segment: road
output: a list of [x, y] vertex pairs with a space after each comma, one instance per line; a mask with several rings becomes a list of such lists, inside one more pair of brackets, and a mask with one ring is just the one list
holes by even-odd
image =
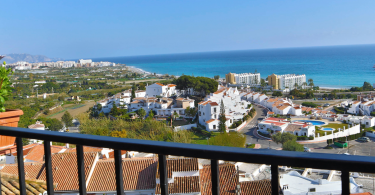
[[267, 140], [259, 139], [253, 135], [253, 132], [256, 131], [256, 127], [259, 120], [260, 121], [266, 117], [267, 113], [268, 112], [264, 109], [258, 106], [253, 104], [254, 107], [257, 113], [255, 117], [252, 119], [253, 120], [246, 125], [240, 132], [246, 135], [246, 142], [249, 143], [260, 144], [262, 149], [270, 147], [272, 149], [282, 148], [280, 147], [283, 145], [279, 144], [274, 143], [276, 142], [269, 141]]

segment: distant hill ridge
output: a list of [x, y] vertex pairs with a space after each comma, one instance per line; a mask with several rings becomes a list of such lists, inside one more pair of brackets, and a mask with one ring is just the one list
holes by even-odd
[[41, 62], [47, 62], [63, 60], [62, 58], [50, 58], [46, 56], [42, 55], [38, 55], [24, 54], [16, 54], [12, 53], [14, 54], [8, 54], [4, 55], [7, 56], [0, 61], [0, 62], [5, 61], [9, 64], [11, 63], [15, 63], [19, 61], [24, 61], [32, 63]]

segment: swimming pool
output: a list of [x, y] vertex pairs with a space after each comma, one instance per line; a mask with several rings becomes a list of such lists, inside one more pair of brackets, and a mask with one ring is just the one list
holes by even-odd
[[331, 128], [323, 128], [320, 130], [327, 131], [331, 131], [335, 129]]
[[325, 122], [310, 120], [297, 120], [295, 121], [302, 122], [308, 122], [312, 124], [313, 125], [324, 125], [325, 123]]

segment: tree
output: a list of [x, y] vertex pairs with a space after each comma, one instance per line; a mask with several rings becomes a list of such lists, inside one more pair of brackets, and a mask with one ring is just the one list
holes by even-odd
[[6, 65], [6, 61], [3, 61], [3, 65], [5, 66]]
[[114, 130], [116, 131], [112, 131], [110, 135], [112, 136], [110, 137], [114, 137], [125, 138], [127, 137], [127, 133], [126, 130], [120, 130], [122, 131]]
[[116, 117], [120, 115], [120, 112], [116, 105], [117, 104], [114, 104], [109, 114], [112, 116]]
[[190, 106], [185, 109], [185, 114], [190, 117], [194, 117], [195, 116], [197, 112], [196, 108], [191, 108]]
[[59, 96], [58, 99], [60, 101], [64, 101], [66, 99], [62, 96]]
[[219, 75], [215, 75], [214, 78], [215, 80], [219, 80], [220, 76]]
[[313, 79], [311, 78], [309, 79], [308, 80], [309, 85], [308, 83], [308, 85], [311, 87], [314, 87]]
[[105, 115], [102, 111], [98, 116], [98, 117], [102, 118], [106, 116]]
[[374, 89], [369, 82], [364, 82], [363, 87], [362, 85], [362, 90], [365, 91], [373, 91]]
[[297, 136], [287, 132], [282, 133], [280, 132], [277, 133], [271, 136], [272, 141], [273, 141], [278, 144], [280, 143], [283, 144], [287, 142], [288, 141], [295, 141], [297, 140]]
[[266, 85], [265, 79], [261, 78], [260, 81], [261, 87], [265, 87]]
[[282, 92], [278, 91], [274, 91], [272, 94], [272, 96], [276, 96], [279, 97], [283, 95]]
[[154, 111], [152, 110], [151, 109], [147, 118], [148, 120], [152, 120], [154, 116]]
[[219, 129], [218, 127], [219, 132], [223, 133], [226, 132], [226, 124], [225, 124], [226, 122], [225, 109], [223, 101], [221, 101], [220, 106], [219, 124]]
[[179, 115], [176, 111], [173, 113], [173, 117], [175, 121], [177, 117], [178, 119]]
[[305, 95], [305, 98], [308, 99], [314, 98], [314, 93], [310, 90], [311, 91], [307, 91]]
[[28, 75], [30, 80], [33, 80], [34, 76], [32, 73], [28, 73], [30, 74]]
[[302, 145], [298, 143], [294, 140], [294, 141], [291, 140], [286, 142], [283, 145], [283, 150], [288, 151], [296, 151], [303, 152], [304, 150], [304, 149], [303, 145]]
[[136, 111], [136, 112], [141, 119], [143, 119], [145, 117], [146, 113], [146, 111], [142, 108], [141, 108]]
[[50, 122], [49, 120], [47, 124], [46, 122], [46, 124], [49, 129], [49, 130], [54, 131], [58, 131], [63, 128], [63, 126], [62, 122], [57, 119], [51, 119]]
[[132, 102], [135, 97], [136, 86], [134, 85], [132, 87], [131, 96], [131, 100]]
[[303, 82], [302, 85], [304, 88], [305, 89], [308, 84], [305, 82]]
[[72, 119], [73, 121], [73, 118], [67, 110], [62, 117], [62, 119], [61, 119], [64, 123], [66, 127], [70, 127], [73, 126]]
[[299, 86], [298, 83], [295, 83], [294, 86], [295, 89], [298, 89]]

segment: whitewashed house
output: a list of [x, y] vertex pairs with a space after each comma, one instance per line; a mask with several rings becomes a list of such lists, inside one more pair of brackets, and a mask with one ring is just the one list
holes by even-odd
[[279, 118], [274, 118], [270, 117], [263, 120], [258, 124], [258, 131], [268, 134], [268, 130], [270, 130], [274, 132], [274, 133], [281, 132], [281, 133], [286, 132], [299, 136], [304, 136], [311, 137], [309, 136], [315, 137], [315, 126], [310, 123], [300, 122], [291, 122], [285, 119]]
[[146, 92], [147, 96], [151, 97], [155, 97], [159, 96], [164, 97], [169, 97], [176, 94], [176, 85], [172, 84], [164, 85], [160, 83], [154, 83], [154, 84], [147, 86], [146, 87]]
[[232, 125], [235, 121], [240, 120], [244, 117], [244, 115], [248, 113], [249, 109], [248, 108], [249, 103], [244, 96], [245, 92], [240, 95], [240, 92], [235, 88], [228, 88], [223, 86], [219, 86], [217, 91], [205, 97], [204, 101], [198, 103], [198, 107], [199, 123], [205, 126], [207, 131], [214, 131], [218, 129], [220, 109], [220, 103], [223, 102], [225, 111], [226, 119], [226, 126], [228, 127]]

